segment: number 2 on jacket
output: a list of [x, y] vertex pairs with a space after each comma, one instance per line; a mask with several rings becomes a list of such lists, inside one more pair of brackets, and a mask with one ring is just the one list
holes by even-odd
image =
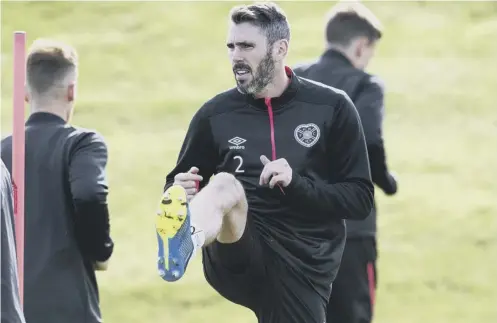
[[241, 156], [237, 155], [238, 156], [234, 156], [233, 159], [238, 161], [238, 165], [236, 169], [235, 168], [235, 173], [244, 173], [244, 169], [242, 169], [243, 162], [243, 158]]

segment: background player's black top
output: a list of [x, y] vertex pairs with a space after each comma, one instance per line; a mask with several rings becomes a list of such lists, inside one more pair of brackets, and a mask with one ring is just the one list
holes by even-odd
[[[275, 257], [280, 257], [296, 270], [303, 273], [321, 294], [329, 293], [329, 286], [339, 266], [345, 236], [344, 219], [363, 219], [369, 215], [373, 205], [373, 186], [371, 179], [366, 146], [362, 128], [356, 109], [346, 94], [340, 90], [299, 78], [287, 67], [287, 72], [291, 78], [289, 86], [282, 95], [267, 102], [249, 95], [244, 95], [234, 88], [220, 94], [208, 101], [193, 117], [180, 152], [176, 167], [168, 174], [165, 189], [173, 184], [175, 174], [188, 171], [193, 166], [199, 167], [199, 173], [204, 179], [200, 186], [205, 186], [212, 175], [219, 172], [233, 173], [244, 186], [248, 202], [249, 213], [267, 246], [275, 251]], [[258, 185], [263, 166], [259, 158], [263, 154], [273, 159], [286, 158], [293, 170], [293, 177], [290, 185], [281, 191], [278, 187], [272, 189]], [[322, 295], [327, 299], [330, 295]]]
[[[396, 193], [397, 189], [396, 181], [390, 174], [387, 166], [382, 127], [384, 114], [384, 91], [382, 82], [376, 77], [356, 68], [352, 64], [343, 54], [336, 50], [330, 49], [323, 54], [320, 58], [313, 62], [302, 64], [295, 68], [295, 73], [301, 77], [307, 78], [345, 91], [353, 101], [361, 118], [368, 150], [372, 181], [388, 195]], [[368, 218], [363, 221], [347, 221], [347, 237], [374, 237], [376, 233], [376, 209], [374, 208]]]
[[23, 315], [18, 285], [19, 281], [16, 252], [14, 215], [12, 183], [10, 173], [7, 169], [4, 163], [0, 160], [1, 168], [1, 220], [0, 224], [1, 236], [1, 294], [0, 298], [1, 302], [1, 323], [26, 323]]
[[[25, 168], [25, 269], [24, 314], [28, 323], [40, 323], [68, 322], [75, 323], [96, 323], [101, 321], [97, 283], [93, 266], [94, 261], [107, 261], [113, 250], [113, 244], [109, 234], [109, 218], [107, 206], [107, 195], [108, 189], [105, 169], [107, 161], [107, 147], [102, 137], [94, 131], [67, 125], [64, 120], [53, 114], [42, 112], [37, 112], [30, 115], [26, 123]], [[2, 140], [1, 157], [8, 169], [12, 172], [12, 135]]]

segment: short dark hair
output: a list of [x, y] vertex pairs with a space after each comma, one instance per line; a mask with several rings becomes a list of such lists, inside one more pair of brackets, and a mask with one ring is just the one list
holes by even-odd
[[345, 2], [337, 5], [330, 11], [326, 28], [326, 40], [331, 44], [335, 44], [344, 46], [348, 46], [353, 39], [359, 37], [366, 37], [370, 43], [379, 40], [382, 36], [382, 27], [376, 16], [366, 7], [360, 3], [350, 2]]
[[285, 14], [282, 9], [275, 4], [269, 2], [267, 3], [258, 3], [250, 5], [243, 5], [234, 7], [230, 13], [231, 21], [236, 24], [249, 23], [255, 26], [260, 27], [265, 34], [269, 45], [273, 45], [276, 41], [284, 39], [290, 42], [290, 28]]

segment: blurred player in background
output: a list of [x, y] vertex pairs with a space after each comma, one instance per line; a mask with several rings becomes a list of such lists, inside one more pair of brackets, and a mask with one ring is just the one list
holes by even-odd
[[[341, 91], [297, 77], [285, 64], [290, 38], [290, 28], [284, 13], [273, 3], [236, 7], [231, 11], [227, 47], [237, 87], [217, 95], [204, 104], [191, 121], [176, 166], [168, 175], [157, 221], [157, 233], [159, 244], [159, 271], [166, 281], [181, 279], [195, 249], [202, 249], [205, 276], [210, 285], [228, 300], [252, 309], [261, 323], [321, 323], [325, 321], [325, 314], [332, 283], [339, 266], [345, 240], [344, 219], [365, 219], [373, 208], [373, 190], [365, 141], [358, 114], [349, 98]], [[196, 187], [196, 181], [200, 181], [200, 193]]]
[[[24, 309], [26, 321], [30, 323], [96, 323], [102, 321], [99, 304], [99, 300], [95, 269], [104, 270], [113, 251], [113, 243], [109, 234], [109, 216], [107, 204], [108, 188], [106, 178], [107, 148], [102, 137], [94, 131], [74, 127], [68, 124], [74, 109], [78, 71], [78, 59], [75, 50], [61, 43], [39, 40], [34, 43], [28, 54], [26, 70], [27, 77], [26, 100], [30, 104], [31, 114], [26, 123], [25, 165], [26, 169], [25, 216], [25, 228]], [[12, 171], [12, 137], [8, 136], [2, 141], [1, 156], [8, 169]]]
[[1, 293], [0, 297], [1, 301], [1, 323], [25, 323], [24, 315], [21, 306], [19, 290], [19, 282], [16, 253], [15, 232], [12, 185], [10, 173], [3, 162], [0, 159], [1, 167], [1, 221], [0, 225], [1, 233]]
[[[394, 195], [397, 191], [396, 179], [388, 170], [382, 134], [382, 125], [384, 114], [384, 88], [378, 77], [369, 74], [364, 71], [374, 54], [375, 48], [382, 35], [382, 28], [377, 18], [363, 4], [343, 2], [332, 9], [326, 26], [327, 49], [317, 61], [294, 68], [297, 75], [343, 90], [347, 93], [354, 103], [360, 115], [366, 139], [373, 182], [377, 185], [388, 195]], [[340, 268], [333, 286], [328, 311], [327, 323], [366, 323], [372, 321], [375, 297], [376, 281], [376, 209], [373, 209], [372, 214], [364, 221], [347, 220], [347, 240]]]

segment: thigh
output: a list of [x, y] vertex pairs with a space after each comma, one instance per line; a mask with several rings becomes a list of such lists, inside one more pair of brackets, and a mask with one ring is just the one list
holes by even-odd
[[345, 247], [339, 271], [333, 285], [327, 311], [327, 323], [371, 323], [373, 310], [375, 289], [376, 285], [375, 280], [376, 247], [374, 238], [349, 239]]
[[254, 225], [250, 215], [248, 215], [247, 222], [242, 236], [236, 243], [221, 243], [217, 241], [203, 248], [203, 262], [204, 274], [209, 284], [219, 293], [227, 299], [235, 303], [255, 310], [259, 306], [261, 291], [265, 279], [266, 271], [263, 259], [261, 240], [258, 232]]

